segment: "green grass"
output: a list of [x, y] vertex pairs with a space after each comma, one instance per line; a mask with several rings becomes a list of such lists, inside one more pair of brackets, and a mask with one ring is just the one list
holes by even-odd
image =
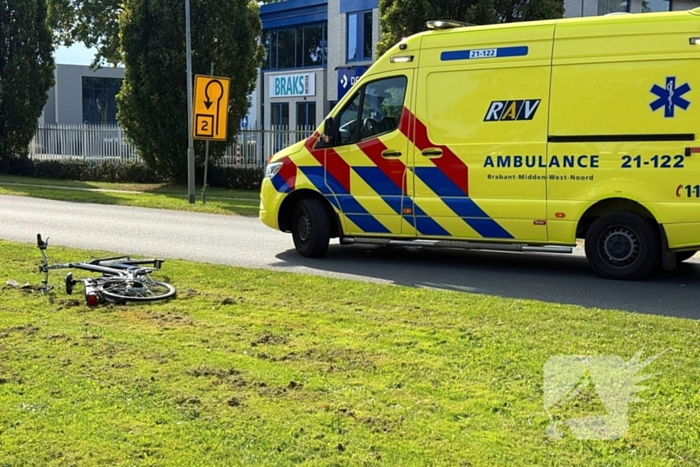
[[[192, 206], [188, 201], [187, 188], [163, 184], [125, 184], [56, 180], [0, 175], [0, 194], [26, 196], [64, 201], [81, 202], [182, 210], [220, 214], [234, 214], [250, 216], [257, 216], [259, 208], [259, 193], [255, 191], [235, 190], [228, 190], [212, 188], [207, 188], [207, 202], [202, 204], [201, 187], [196, 190], [196, 203]], [[88, 191], [97, 189], [106, 191]]]
[[[0, 294], [0, 466], [136, 465], [141, 466], [305, 465], [314, 466], [696, 466], [700, 464], [699, 323], [695, 321], [477, 295], [327, 279], [301, 275], [166, 260], [161, 277], [178, 287], [178, 298], [164, 303], [86, 308], [81, 293], [68, 297], [59, 287], [49, 296], [5, 286]], [[643, 372], [656, 373], [629, 412], [629, 429], [622, 439], [610, 441], [579, 441], [568, 435], [557, 441], [545, 435], [549, 420], [543, 408], [543, 368], [550, 355], [618, 355], [627, 360], [641, 348], [645, 357], [668, 350]], [[0, 241], [0, 280], [39, 285], [36, 247]], [[96, 253], [54, 248], [54, 261], [85, 259]], [[585, 398], [574, 405], [573, 412], [600, 406]], [[53, 273], [52, 283], [60, 287], [62, 273]]]

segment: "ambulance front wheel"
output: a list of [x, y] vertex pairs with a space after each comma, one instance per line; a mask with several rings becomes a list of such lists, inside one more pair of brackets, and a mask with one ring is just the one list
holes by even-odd
[[320, 201], [315, 199], [302, 199], [296, 205], [292, 221], [292, 234], [295, 247], [299, 254], [305, 257], [320, 257], [324, 255], [328, 249], [331, 233], [329, 216], [327, 211]]
[[650, 222], [642, 217], [631, 212], [618, 212], [604, 215], [595, 220], [590, 227], [585, 238], [585, 248], [586, 256], [593, 270], [601, 276], [612, 279], [629, 280], [639, 279], [649, 274], [652, 270], [660, 255], [660, 241], [658, 232]]

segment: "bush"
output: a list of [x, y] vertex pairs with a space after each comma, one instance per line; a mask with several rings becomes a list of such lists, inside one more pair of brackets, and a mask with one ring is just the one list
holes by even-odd
[[[13, 163], [0, 171], [9, 175], [16, 175], [48, 179], [119, 183], [164, 183], [169, 181], [160, 177], [143, 163], [111, 161], [97, 163], [81, 161], [39, 160], [33, 160], [26, 157], [13, 159]], [[258, 168], [239, 168], [210, 166], [208, 173], [208, 183], [209, 187], [245, 190], [259, 190], [264, 174], [264, 169]], [[203, 173], [200, 169], [196, 175], [197, 182], [201, 184]]]
[[[208, 171], [207, 182], [208, 186], [218, 188], [226, 188], [244, 190], [252, 190], [259, 191], [264, 174], [264, 169], [260, 168], [243, 168], [225, 167], [211, 166]], [[197, 180], [203, 180], [200, 175]]]
[[132, 183], [158, 183], [162, 182], [159, 176], [151, 169], [143, 163], [138, 163], [130, 162], [126, 163], [116, 162], [104, 162], [100, 164], [89, 164], [85, 166], [83, 174], [83, 180], [88, 181]]
[[157, 183], [161, 182], [154, 172], [143, 163], [125, 162], [108, 162], [94, 163], [79, 161], [33, 161], [33, 173], [30, 175], [39, 178], [49, 178], [54, 179], [122, 183]]

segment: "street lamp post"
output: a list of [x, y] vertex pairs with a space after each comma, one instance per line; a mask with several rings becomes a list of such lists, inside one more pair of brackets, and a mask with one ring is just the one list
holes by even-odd
[[195, 203], [195, 155], [193, 146], [192, 111], [193, 106], [192, 85], [192, 70], [191, 47], [190, 16], [190, 0], [185, 0], [186, 32], [186, 51], [187, 73], [187, 92], [188, 114], [188, 147], [187, 156], [188, 178], [188, 197], [190, 205]]

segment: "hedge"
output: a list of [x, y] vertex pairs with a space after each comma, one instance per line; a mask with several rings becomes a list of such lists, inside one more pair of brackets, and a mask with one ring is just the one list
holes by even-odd
[[[9, 175], [17, 175], [51, 179], [119, 183], [162, 183], [169, 182], [157, 174], [143, 163], [110, 161], [95, 163], [82, 161], [32, 160], [27, 158], [15, 159], [10, 167], [3, 171]], [[208, 187], [247, 190], [259, 190], [264, 173], [264, 168], [243, 168], [211, 166], [208, 171]], [[203, 178], [203, 169], [199, 168], [196, 174], [197, 183], [201, 185]]]

